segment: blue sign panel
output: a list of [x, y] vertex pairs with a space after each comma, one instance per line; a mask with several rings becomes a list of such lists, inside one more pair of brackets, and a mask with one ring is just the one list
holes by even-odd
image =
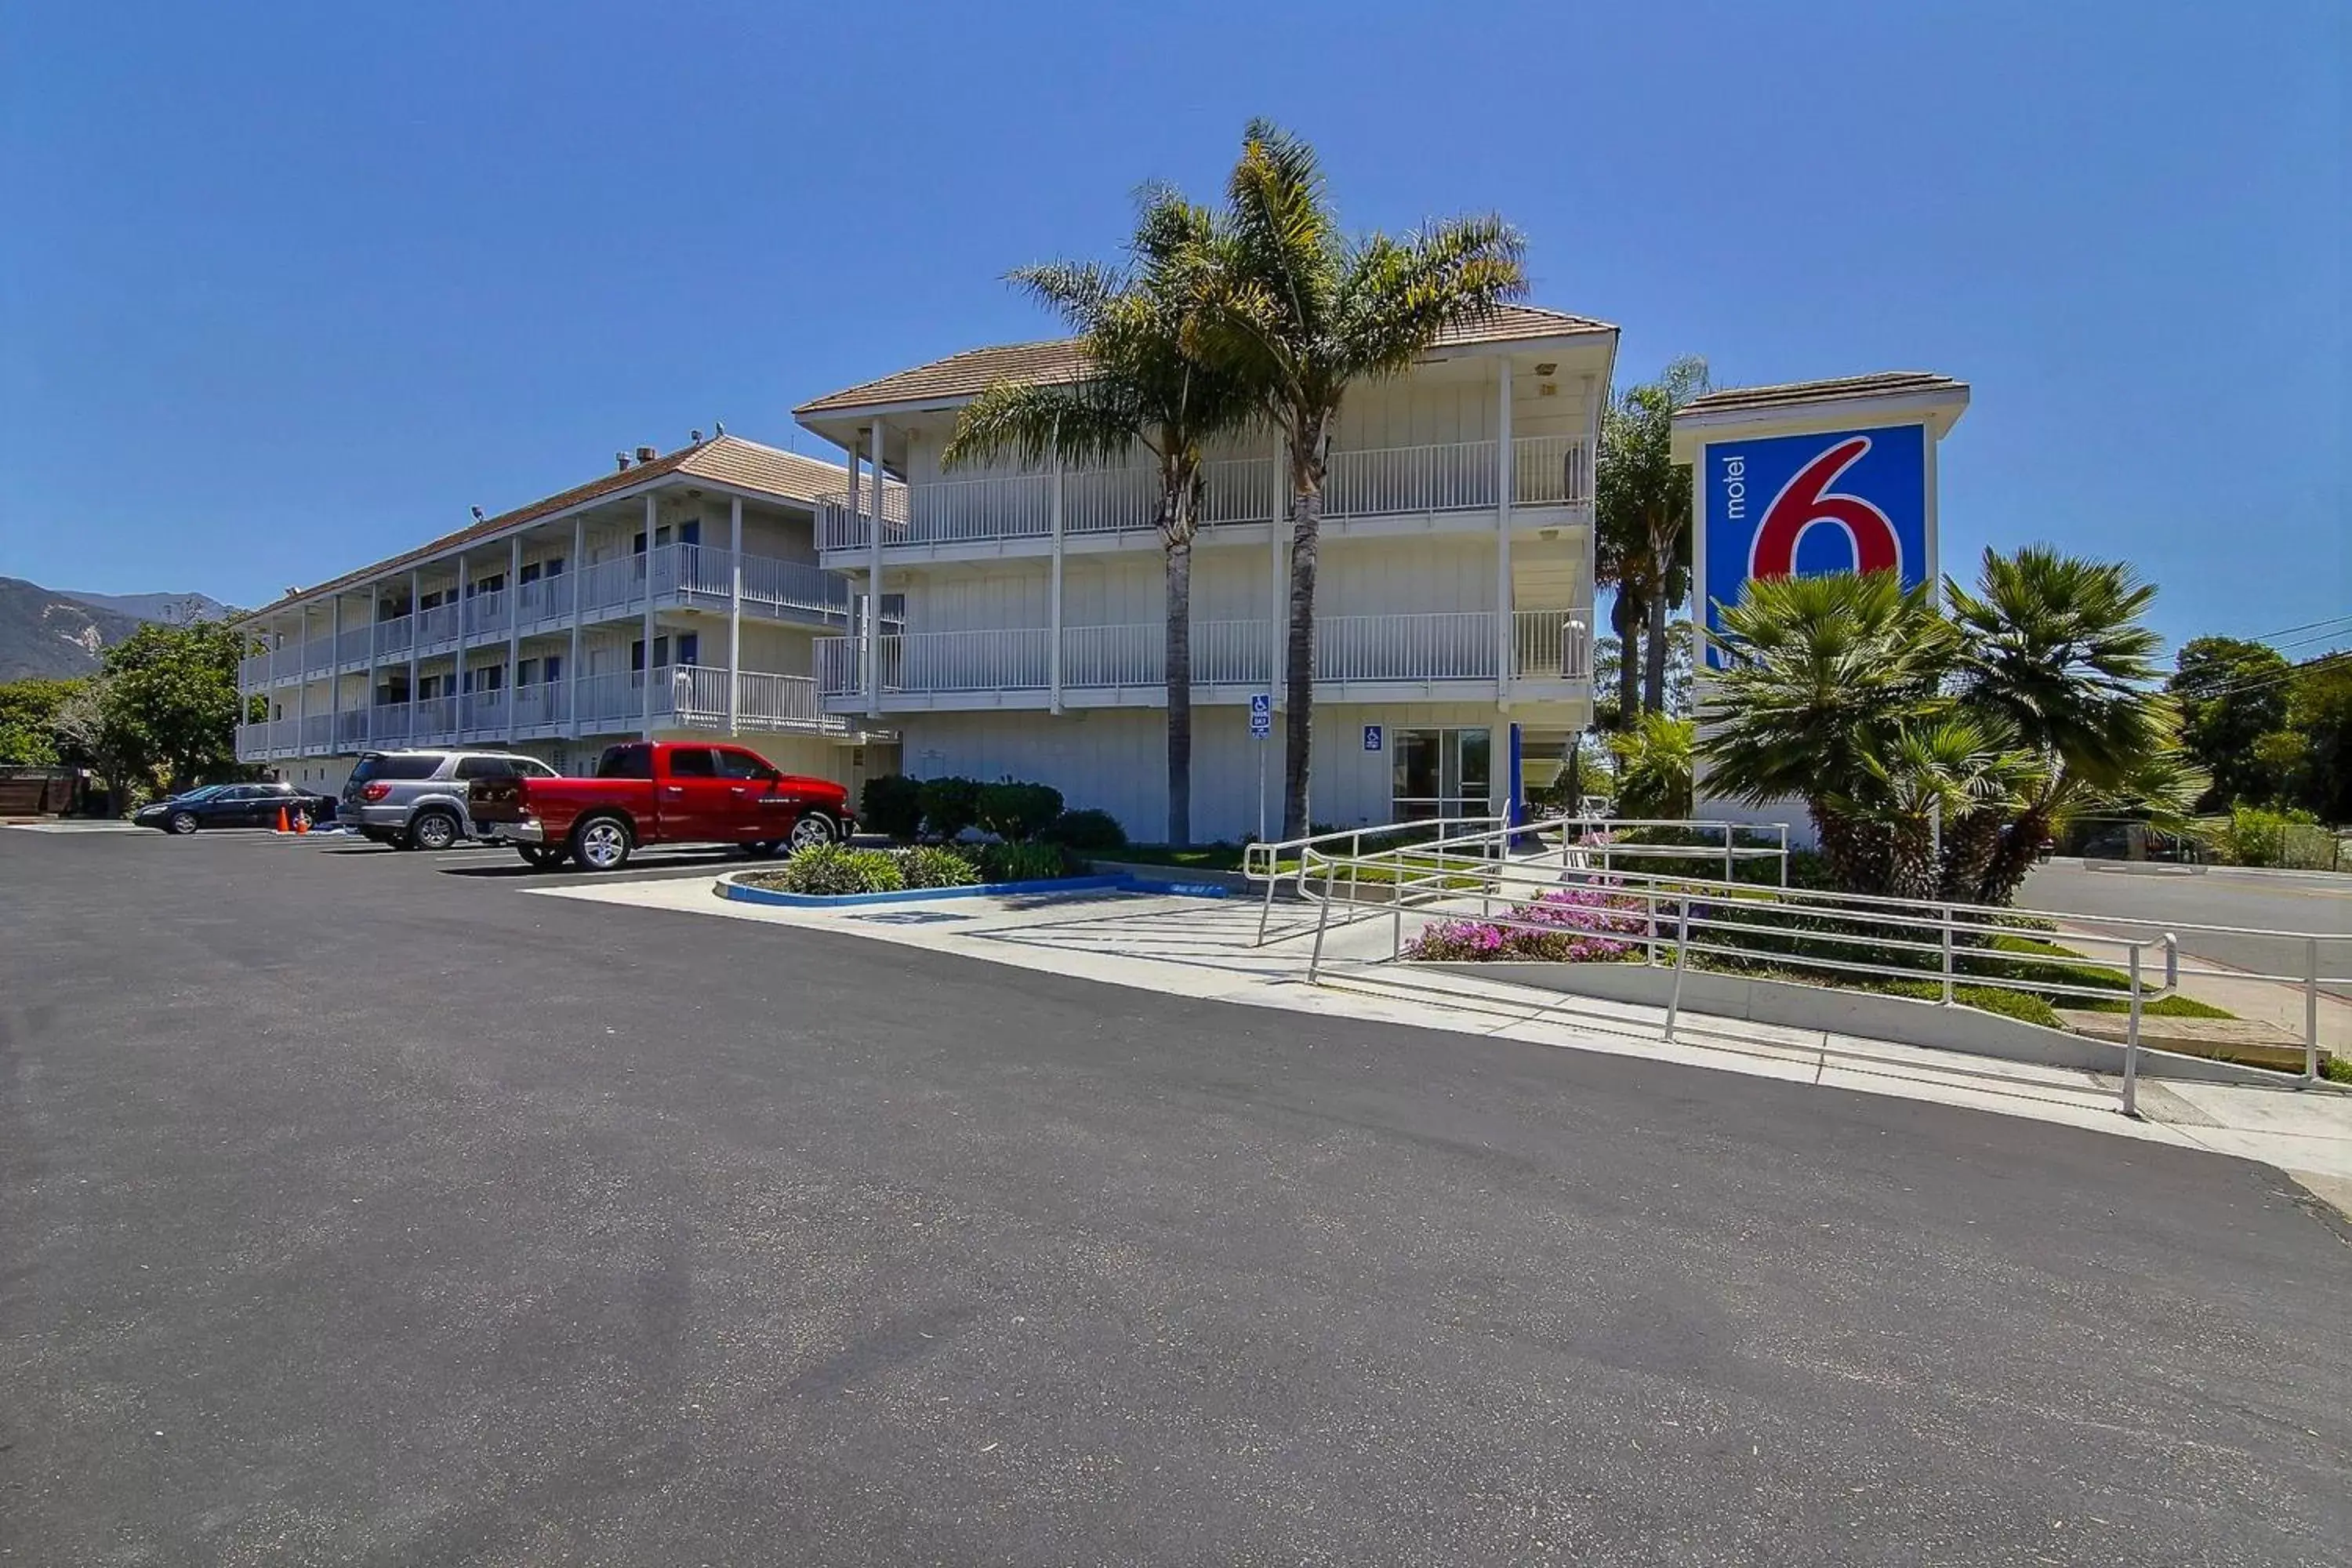
[[1363, 727], [1363, 750], [1368, 752], [1378, 752], [1383, 750], [1383, 726], [1376, 724], [1368, 724]]
[[[1749, 580], [1847, 571], [1895, 570], [1907, 588], [1927, 582], [1928, 563], [1926, 426], [1915, 424], [1833, 432], [1710, 442], [1704, 447], [1703, 584], [1707, 631], [1719, 631], [1716, 604], [1737, 604]], [[1709, 663], [1721, 664], [1710, 647]]]

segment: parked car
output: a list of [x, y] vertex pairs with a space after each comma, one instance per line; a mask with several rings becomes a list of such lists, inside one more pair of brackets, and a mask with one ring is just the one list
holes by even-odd
[[830, 781], [785, 773], [743, 747], [685, 742], [634, 742], [606, 749], [592, 778], [545, 777], [535, 773], [478, 779], [471, 785], [471, 816], [488, 839], [513, 845], [533, 865], [550, 868], [570, 859], [584, 870], [618, 870], [641, 845], [732, 844], [758, 856], [836, 840], [854, 829], [845, 788]]
[[467, 790], [474, 780], [532, 774], [552, 778], [556, 770], [536, 758], [505, 752], [459, 749], [419, 749], [366, 752], [357, 762], [341, 795], [341, 820], [372, 841], [407, 849], [440, 850], [478, 836], [470, 814]]
[[204, 786], [140, 808], [133, 817], [134, 824], [181, 836], [205, 828], [276, 828], [281, 811], [290, 819], [298, 813], [307, 814], [313, 824], [333, 819], [338, 805], [333, 797], [305, 791], [285, 781]]

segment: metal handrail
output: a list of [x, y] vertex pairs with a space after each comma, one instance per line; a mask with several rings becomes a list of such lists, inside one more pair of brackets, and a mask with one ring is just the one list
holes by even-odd
[[[1377, 867], [1393, 923], [1391, 959], [1402, 953], [1405, 910], [1476, 898], [1478, 923], [1509, 930], [1554, 932], [1559, 926], [1516, 917], [1517, 907], [1563, 886], [1603, 889], [1643, 900], [1639, 935], [1625, 934], [1654, 965], [1670, 946], [1678, 973], [1693, 952], [1777, 965], [1938, 984], [1942, 1005], [1953, 1004], [1955, 986], [1975, 986], [2054, 997], [2128, 1000], [2127, 1078], [2135, 1071], [2142, 1003], [2178, 992], [2183, 978], [2212, 977], [2299, 986], [2305, 998], [2303, 1083], [2318, 1081], [2317, 1008], [2320, 987], [2352, 983], [2352, 976], [2323, 973], [2318, 957], [2322, 942], [2352, 947], [2352, 932], [2287, 931], [2189, 922], [2159, 922], [2070, 912], [1806, 889], [1615, 868], [1606, 869], [1455, 851], [1442, 843], [1353, 858], [1311, 851], [1325, 905], [1354, 906], [1364, 871]], [[2273, 973], [2183, 963], [2179, 946], [2183, 932], [2273, 940], [2296, 945], [2298, 968]], [[2031, 971], [2084, 963], [2117, 967], [2126, 973], [2126, 987], [2096, 986]], [[2048, 942], [2053, 927], [2063, 928], [2065, 942], [2095, 951], [2076, 956], [1998, 950], [1983, 945], [2001, 936]], [[1754, 917], [1770, 909], [1859, 925], [1864, 930], [1797, 929], [1759, 923]], [[1821, 951], [1823, 946], [1864, 948], [1927, 961], [1916, 963], [1875, 962], [1866, 955]], [[2160, 952], [2163, 979], [2152, 985], [2142, 979], [2142, 961]], [[1790, 954], [1754, 939], [1786, 943], [1800, 936], [1813, 951]], [[1983, 973], [1980, 960], [1992, 956], [2022, 973]], [[1310, 979], [1317, 973], [1328, 909], [1320, 916]], [[2095, 925], [2122, 925], [2145, 934], [2112, 935]], [[1659, 929], [1664, 916], [1672, 917], [1673, 937]]]

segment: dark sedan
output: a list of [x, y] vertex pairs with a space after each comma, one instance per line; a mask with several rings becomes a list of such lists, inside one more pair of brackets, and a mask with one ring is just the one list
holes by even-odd
[[281, 811], [290, 820], [299, 812], [306, 812], [313, 824], [331, 819], [335, 803], [331, 797], [312, 794], [285, 782], [209, 785], [150, 805], [137, 811], [134, 823], [180, 836], [205, 828], [276, 828]]

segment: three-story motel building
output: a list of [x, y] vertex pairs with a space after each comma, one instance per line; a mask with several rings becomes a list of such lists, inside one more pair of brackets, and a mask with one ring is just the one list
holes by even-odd
[[[1510, 306], [1448, 334], [1405, 375], [1349, 389], [1330, 444], [1321, 530], [1310, 816], [1340, 826], [1499, 812], [1530, 774], [1545, 780], [1591, 713], [1594, 461], [1618, 333], [1610, 324], [1547, 310]], [[1164, 564], [1155, 472], [1141, 461], [1095, 468], [942, 468], [939, 457], [962, 405], [992, 383], [1076, 379], [1085, 367], [1074, 342], [1055, 342], [976, 349], [807, 402], [795, 417], [844, 451], [848, 479], [818, 506], [818, 561], [882, 611], [814, 639], [817, 695], [827, 716], [898, 734], [906, 773], [1036, 780], [1057, 786], [1072, 805], [1109, 810], [1139, 841], [1163, 837], [1166, 818]], [[1253, 738], [1252, 698], [1280, 701], [1289, 571], [1288, 469], [1270, 429], [1232, 440], [1210, 462], [1192, 577], [1192, 834], [1232, 840], [1278, 825], [1282, 732]]]
[[362, 752], [412, 745], [515, 748], [574, 772], [590, 769], [604, 745], [630, 738], [734, 737], [753, 744], [782, 767], [856, 784], [863, 773], [896, 768], [887, 736], [821, 703], [812, 674], [814, 638], [851, 625], [848, 583], [819, 565], [814, 532], [818, 498], [844, 487], [842, 468], [724, 434], [702, 439], [667, 454], [641, 447], [600, 477], [309, 589], [296, 590], [244, 619], [256, 645], [241, 665], [242, 689], [266, 699], [266, 717], [238, 730], [237, 756], [316, 787], [337, 790]]
[[[1037, 780], [1116, 816], [1137, 840], [1160, 839], [1166, 826], [1164, 559], [1150, 467], [941, 469], [940, 453], [963, 405], [997, 381], [1074, 379], [1085, 366], [1067, 341], [975, 349], [814, 400], [794, 411], [802, 426], [842, 448], [845, 468], [723, 435], [665, 454], [642, 447], [599, 478], [279, 600], [246, 618], [257, 644], [241, 675], [268, 716], [239, 730], [238, 757], [331, 790], [363, 752], [408, 745], [509, 746], [579, 771], [616, 739], [730, 736], [790, 769], [857, 784], [877, 773]], [[1311, 816], [1335, 826], [1495, 813], [1549, 773], [1591, 717], [1594, 459], [1618, 333], [1610, 324], [1548, 310], [1509, 306], [1447, 335], [1406, 374], [1351, 388], [1330, 441], [1320, 539]], [[1256, 431], [1212, 454], [1192, 570], [1193, 835], [1241, 839], [1279, 814], [1281, 725], [1253, 738], [1253, 698], [1281, 705], [1289, 560], [1287, 468], [1272, 431]]]

